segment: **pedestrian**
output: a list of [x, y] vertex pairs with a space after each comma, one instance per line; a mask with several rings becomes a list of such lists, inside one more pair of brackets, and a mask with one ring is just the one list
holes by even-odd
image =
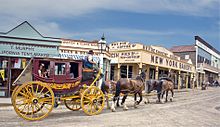
[[145, 81], [146, 79], [146, 75], [147, 69], [143, 71], [140, 73], [141, 78]]

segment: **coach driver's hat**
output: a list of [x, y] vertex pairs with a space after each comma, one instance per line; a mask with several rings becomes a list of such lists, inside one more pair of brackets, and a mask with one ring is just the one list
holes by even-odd
[[89, 50], [88, 54], [94, 54], [93, 50]]

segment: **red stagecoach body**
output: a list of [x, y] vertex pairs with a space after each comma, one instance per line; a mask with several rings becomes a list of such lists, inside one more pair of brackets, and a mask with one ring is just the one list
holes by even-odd
[[66, 107], [71, 110], [74, 111], [81, 109], [88, 115], [94, 115], [98, 114], [102, 111], [104, 107], [105, 97], [103, 93], [95, 84], [100, 78], [101, 71], [95, 72], [92, 70], [83, 68], [83, 61], [79, 60], [62, 59], [54, 58], [32, 58], [24, 69], [12, 85], [16, 86], [13, 91], [12, 96], [12, 103], [15, 110], [18, 115], [27, 120], [39, 120], [45, 118], [51, 112], [53, 108], [59, 101], [63, 101]]

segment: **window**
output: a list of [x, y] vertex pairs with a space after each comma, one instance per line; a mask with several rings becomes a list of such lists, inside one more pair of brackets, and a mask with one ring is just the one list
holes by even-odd
[[189, 55], [185, 55], [185, 59], [189, 59]]
[[40, 61], [39, 62], [38, 72], [39, 76], [40, 76], [48, 78], [50, 77], [50, 61], [42, 61], [44, 60]]
[[110, 80], [114, 80], [114, 68], [116, 67], [112, 66], [111, 65], [111, 69]]
[[55, 66], [55, 75], [64, 75], [65, 73], [65, 63], [56, 63]]
[[128, 78], [132, 78], [132, 68], [134, 67], [130, 66], [129, 67], [128, 72], [129, 70], [128, 74]]
[[71, 80], [73, 78], [77, 78], [79, 76], [78, 69], [78, 65], [79, 67], [78, 63], [70, 62], [70, 74]]
[[120, 68], [120, 72], [121, 78], [127, 78], [127, 66], [121, 66]]

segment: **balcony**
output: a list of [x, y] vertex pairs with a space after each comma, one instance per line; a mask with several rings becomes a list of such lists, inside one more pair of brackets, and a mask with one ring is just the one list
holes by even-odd
[[208, 64], [202, 63], [198, 63], [197, 66], [197, 70], [202, 71], [208, 71], [219, 74], [220, 73], [220, 69], [216, 67], [214, 67]]

